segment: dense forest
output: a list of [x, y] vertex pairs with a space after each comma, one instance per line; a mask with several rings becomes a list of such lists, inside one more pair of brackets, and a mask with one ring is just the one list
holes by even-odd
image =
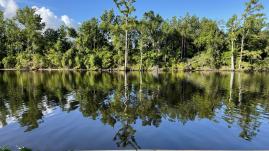
[[112, 10], [105, 11], [100, 18], [94, 18], [84, 21], [77, 29], [70, 27], [62, 26], [58, 29], [53, 29], [47, 28], [34, 8], [26, 7], [18, 10], [16, 17], [10, 19], [4, 18], [3, 14], [0, 10], [0, 67], [4, 69], [28, 69], [32, 70], [43, 69], [74, 69], [103, 70], [209, 70], [269, 70], [269, 30], [266, 18], [266, 14], [263, 11], [263, 6], [259, 0], [250, 0], [245, 5], [245, 10], [240, 14], [234, 15], [226, 22], [222, 22], [206, 18], [201, 18], [188, 14], [182, 17], [174, 17], [171, 19], [165, 19], [152, 11], [145, 12], [142, 18], [138, 19], [133, 13], [135, 10], [134, 6], [135, 0], [114, 0], [116, 6], [117, 6], [119, 14], [117, 14]]

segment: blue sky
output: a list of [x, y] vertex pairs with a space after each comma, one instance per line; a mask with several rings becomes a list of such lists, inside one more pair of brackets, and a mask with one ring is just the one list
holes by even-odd
[[[202, 17], [207, 17], [220, 20], [221, 19], [225, 20], [234, 14], [242, 12], [244, 8], [244, 3], [247, 0], [138, 0], [135, 4], [137, 10], [134, 15], [141, 17], [145, 11], [153, 10], [158, 13], [165, 18], [170, 18], [173, 16], [182, 16], [188, 12], [195, 15]], [[107, 10], [112, 8], [116, 9], [114, 4], [112, 0], [17, 0], [20, 8], [26, 5], [32, 6], [45, 7], [49, 9], [59, 16], [63, 15], [67, 15], [72, 18], [77, 22], [81, 22], [86, 19], [100, 16], [104, 10]], [[264, 12], [268, 14], [269, 10], [269, 0], [261, 0], [265, 7]]]
[[[105, 10], [114, 9], [117, 13], [117, 9], [115, 5], [112, 0], [0, 0], [0, 10], [4, 12], [5, 18], [13, 18], [16, 14], [16, 10], [23, 7], [28, 6], [33, 7], [37, 10], [37, 14], [38, 14], [42, 17], [42, 21], [46, 23], [46, 28], [57, 28], [61, 25], [65, 25], [74, 27], [78, 27], [80, 22], [81, 23], [84, 21], [93, 17], [100, 17]], [[227, 21], [232, 15], [237, 14], [241, 14], [243, 11], [245, 6], [244, 3], [250, 0], [137, 0], [136, 4], [135, 2], [136, 11], [133, 15], [139, 18], [143, 16], [144, 12], [152, 10], [155, 12], [160, 14], [164, 19], [168, 19], [174, 16], [178, 17], [183, 16], [187, 13], [201, 17], [206, 17], [217, 20], [222, 20]], [[269, 0], [260, 0], [265, 8], [263, 11], [267, 15], [269, 15]]]
[[[46, 28], [56, 28], [63, 24], [69, 26], [74, 27], [78, 27], [80, 22], [81, 23], [84, 21], [93, 17], [97, 17], [101, 16], [104, 11], [112, 9], [117, 10], [115, 5], [112, 0], [0, 0], [0, 8], [4, 13], [5, 18], [13, 18], [16, 14], [16, 10], [23, 7], [28, 6], [36, 8], [36, 13], [42, 17], [42, 21], [46, 24]], [[222, 20], [227, 21], [232, 15], [236, 14], [240, 14], [243, 12], [246, 0], [137, 0], [136, 4], [135, 2], [136, 11], [133, 15], [139, 18], [143, 16], [144, 12], [152, 10], [157, 13], [158, 13], [166, 19], [172, 18], [174, 16], [183, 16], [187, 13], [201, 17], [206, 17], [217, 20]], [[265, 7], [264, 11], [268, 16], [269, 8], [269, 0], [261, 0], [261, 1]]]

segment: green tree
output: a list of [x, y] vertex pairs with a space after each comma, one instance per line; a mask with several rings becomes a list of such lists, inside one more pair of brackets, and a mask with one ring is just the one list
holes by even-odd
[[147, 38], [146, 29], [147, 25], [146, 24], [143, 20], [139, 22], [138, 26], [139, 36], [139, 40], [138, 45], [140, 52], [140, 69], [142, 72], [143, 68], [143, 52], [144, 48], [147, 44], [146, 45], [148, 37]]
[[124, 37], [124, 31], [121, 25], [123, 21], [121, 17], [116, 15], [115, 14], [113, 10], [109, 10], [111, 11], [105, 11], [101, 17], [100, 28], [104, 37], [106, 46], [109, 50], [109, 53], [113, 52], [113, 60], [114, 64], [113, 67], [118, 67], [123, 64], [124, 58], [123, 53], [125, 48], [124, 45], [125, 40]]
[[231, 70], [234, 71], [235, 69], [235, 53], [236, 55], [235, 48], [235, 42], [238, 36], [239, 25], [238, 18], [235, 14], [227, 23], [228, 33], [229, 40], [231, 47]]
[[26, 7], [22, 9], [19, 9], [17, 12], [17, 21], [23, 26], [22, 31], [26, 39], [26, 51], [30, 53], [37, 53], [41, 51], [42, 43], [42, 39], [41, 32], [45, 26], [45, 25], [46, 24], [41, 22], [42, 19], [39, 14], [38, 16], [35, 12], [35, 9], [29, 8], [30, 7]]
[[241, 22], [241, 27], [240, 31], [241, 39], [241, 46], [240, 55], [239, 66], [239, 70], [241, 70], [242, 66], [242, 62], [245, 45], [245, 39], [248, 38], [249, 35], [256, 31], [260, 31], [264, 26], [264, 19], [265, 21], [264, 14], [260, 12], [263, 8], [263, 5], [258, 1], [260, 0], [250, 0], [250, 1], [246, 3], [246, 7], [243, 14], [242, 13]]
[[144, 25], [144, 30], [143, 34], [145, 35], [144, 39], [148, 41], [147, 46], [150, 54], [148, 55], [151, 57], [146, 59], [150, 59], [154, 62], [151, 63], [154, 65], [160, 65], [161, 51], [161, 47], [163, 36], [162, 28], [163, 22], [163, 18], [158, 14], [156, 14], [152, 11], [151, 11], [144, 13], [144, 15], [142, 21]]
[[218, 25], [215, 21], [207, 19], [204, 18], [201, 22], [200, 32], [198, 37], [195, 39], [195, 43], [200, 47], [205, 48], [207, 55], [207, 60], [208, 60], [211, 67], [219, 68], [220, 67], [221, 57], [221, 52], [224, 46], [224, 36], [223, 32], [219, 29]]
[[[3, 61], [2, 60], [6, 55], [6, 50], [5, 46], [6, 44], [5, 37], [6, 39], [5, 30], [5, 23], [3, 13], [4, 12], [0, 11], [0, 60]], [[0, 67], [2, 66], [2, 62], [1, 62], [0, 63]]]
[[103, 48], [102, 47], [104, 42], [104, 38], [99, 27], [98, 20], [95, 18], [92, 19], [88, 21], [83, 22], [80, 28], [79, 27], [79, 32], [77, 40], [78, 45], [80, 46], [83, 51], [86, 51], [86, 53], [93, 52], [97, 49]]
[[44, 40], [46, 43], [44, 48], [45, 50], [44, 54], [45, 53], [47, 53], [51, 47], [52, 49], [53, 47], [56, 43], [59, 37], [59, 34], [57, 30], [51, 29], [49, 28], [45, 30], [43, 34]]
[[178, 25], [177, 30], [181, 35], [181, 59], [183, 59], [186, 57], [188, 57], [188, 53], [191, 54], [196, 53], [194, 52], [192, 53], [188, 51], [192, 51], [195, 50], [195, 47], [192, 47], [193, 39], [195, 39], [200, 35], [196, 34], [199, 33], [199, 27], [200, 23], [198, 18], [195, 16], [191, 16], [187, 13], [185, 16], [178, 21]]
[[125, 59], [124, 70], [127, 71], [128, 59], [128, 26], [129, 18], [133, 11], [134, 13], [135, 9], [133, 5], [133, 2], [134, 4], [136, 0], [114, 0], [114, 2], [116, 5], [118, 9], [125, 18], [125, 28], [124, 26], [125, 30]]
[[6, 28], [5, 33], [6, 37], [5, 42], [6, 56], [2, 61], [5, 69], [6, 68], [14, 68], [16, 64], [16, 57], [17, 53], [23, 52], [25, 49], [26, 48], [25, 43], [25, 39], [20, 29], [17, 25], [16, 21], [12, 19], [8, 20], [6, 20], [5, 23]]

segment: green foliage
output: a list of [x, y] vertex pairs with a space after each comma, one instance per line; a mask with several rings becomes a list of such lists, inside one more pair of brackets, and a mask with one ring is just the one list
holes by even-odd
[[24, 52], [20, 53], [18, 53], [16, 57], [16, 63], [15, 67], [18, 69], [29, 69], [31, 62], [31, 54]]
[[17, 11], [17, 20], [23, 27], [22, 32], [26, 39], [26, 44], [25, 42], [26, 47], [26, 51], [28, 51], [28, 53], [39, 52], [41, 51], [42, 37], [40, 32], [45, 26], [45, 24], [41, 22], [42, 20], [42, 19], [39, 14], [38, 16], [35, 12], [35, 9], [29, 8], [30, 7], [26, 7]]
[[221, 53], [224, 46], [225, 45], [224, 36], [223, 32], [218, 28], [218, 24], [214, 21], [207, 19], [203, 19], [201, 22], [201, 30], [199, 36], [195, 39], [195, 43], [200, 47], [204, 47], [206, 50], [208, 56], [205, 58], [209, 58], [209, 62], [207, 63], [211, 66], [209, 67], [219, 68], [221, 65]]
[[104, 38], [99, 27], [98, 20], [94, 18], [88, 21], [83, 22], [80, 28], [79, 29], [79, 33], [77, 43], [78, 41], [79, 46], [87, 52], [92, 51], [96, 49], [101, 48], [103, 44]]
[[[7, 53], [6, 52], [6, 45], [5, 47], [6, 43], [6, 39], [5, 26], [4, 16], [2, 11], [0, 9], [0, 60], [1, 60], [5, 57]], [[0, 67], [2, 67], [2, 63], [0, 61]]]
[[91, 54], [92, 55], [89, 55], [85, 56], [85, 60], [84, 63], [87, 69], [94, 70], [96, 70], [100, 67], [101, 63], [99, 62], [101, 62], [99, 57]]
[[[0, 40], [1, 44], [5, 44], [5, 40], [4, 42], [5, 38], [5, 25], [4, 16], [2, 11], [0, 11]], [[4, 47], [3, 46], [5, 45], [1, 45], [0, 47], [1, 53], [4, 49]]]
[[224, 66], [229, 66], [230, 68], [231, 64], [231, 61], [232, 51], [224, 51], [222, 54], [222, 63], [220, 63]]
[[32, 66], [32, 69], [38, 69], [47, 68], [46, 64], [47, 64], [45, 59], [42, 55], [38, 54], [33, 54], [32, 57], [32, 65], [29, 66]]
[[5, 69], [11, 69], [15, 67], [16, 63], [16, 58], [12, 56], [8, 56], [4, 58], [3, 58], [2, 62], [4, 66]]
[[17, 25], [15, 20], [6, 20], [5, 25], [6, 23], [6, 46], [5, 44], [6, 48], [7, 55], [15, 56], [16, 54], [16, 53], [20, 52], [25, 51], [25, 40], [24, 35], [20, 28]]
[[212, 67], [207, 65], [210, 65], [212, 62], [212, 57], [210, 53], [211, 52], [202, 52], [201, 54], [197, 55], [190, 60], [188, 62], [192, 68], [197, 69], [203, 69], [210, 68]]
[[65, 68], [73, 68], [75, 65], [75, 61], [74, 56], [75, 58], [75, 53], [73, 49], [70, 49], [63, 54], [63, 58], [61, 60], [62, 66]]
[[104, 69], [108, 69], [112, 67], [113, 63], [113, 56], [112, 52], [111, 52], [107, 50], [102, 50], [102, 51], [98, 53], [99, 58], [101, 58], [101, 68]]
[[48, 60], [48, 64], [50, 68], [59, 68], [63, 66], [61, 66], [62, 64], [61, 60], [62, 58], [62, 53], [54, 50], [52, 48], [48, 53], [47, 55], [46, 53], [46, 59]]
[[136, 69], [151, 69], [164, 68], [179, 69], [192, 68], [217, 69], [229, 66], [239, 69], [240, 63], [247, 69], [254, 69], [261, 66], [256, 64], [264, 64], [269, 57], [269, 30], [266, 26], [265, 18], [265, 14], [261, 13], [263, 7], [258, 0], [249, 0], [243, 13], [239, 16], [234, 15], [226, 24], [226, 30], [215, 20], [204, 18], [200, 18], [187, 14], [181, 18], [175, 17], [169, 20], [165, 20], [159, 15], [152, 11], [146, 12], [140, 20], [130, 15], [135, 11], [133, 4], [136, 0], [114, 0], [122, 16], [117, 15], [113, 10], [107, 11], [99, 18], [94, 18], [84, 21], [77, 30], [70, 27], [62, 26], [57, 29], [44, 29], [45, 24], [41, 22], [41, 17], [35, 13], [35, 9], [27, 7], [18, 10], [16, 18], [10, 19], [4, 19], [3, 12], [0, 11], [0, 68], [32, 69], [50, 68], [81, 69], [87, 69], [91, 70], [104, 69], [119, 69], [127, 63]]

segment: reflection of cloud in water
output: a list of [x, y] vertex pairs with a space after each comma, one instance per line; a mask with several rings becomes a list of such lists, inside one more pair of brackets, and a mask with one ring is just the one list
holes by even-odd
[[54, 112], [55, 108], [53, 107], [49, 107], [47, 103], [48, 101], [48, 100], [47, 96], [45, 96], [43, 97], [42, 106], [42, 113], [44, 117], [49, 117], [54, 115]]
[[[188, 124], [194, 121], [198, 123], [202, 120], [206, 120], [219, 126], [222, 125], [230, 127], [237, 135], [241, 139], [251, 141], [259, 135], [259, 130], [264, 121], [268, 120], [268, 108], [269, 104], [268, 100], [269, 80], [269, 76], [256, 74], [254, 75], [242, 74], [239, 81], [237, 73], [231, 81], [231, 74], [222, 74], [214, 73], [208, 74], [198, 73], [152, 74], [143, 73], [143, 81], [140, 81], [140, 74], [132, 73], [128, 74], [128, 80], [125, 81], [124, 75], [101, 73], [51, 72], [53, 73], [14, 73], [9, 73], [0, 74], [0, 99], [5, 98], [2, 105], [0, 101], [0, 116], [5, 115], [1, 120], [0, 126], [2, 127], [11, 123], [17, 122], [23, 126], [30, 127], [28, 130], [38, 129], [43, 123], [39, 122], [45, 118], [49, 118], [57, 114], [63, 114], [67, 115], [80, 113], [76, 116], [83, 116], [83, 120], [92, 119], [114, 128], [116, 124], [121, 126], [116, 129], [115, 143], [120, 146], [131, 145], [136, 146], [136, 139], [138, 122], [144, 127], [154, 127], [158, 128], [162, 123], [169, 122], [184, 123], [184, 127], [188, 128]], [[72, 123], [75, 127], [80, 125]], [[29, 83], [29, 81], [35, 81], [35, 83]], [[127, 95], [128, 101], [124, 101]], [[210, 134], [209, 130], [204, 131]], [[239, 102], [239, 97], [243, 100]], [[57, 108], [60, 112], [56, 113]], [[127, 88], [125, 86], [128, 81]]]

